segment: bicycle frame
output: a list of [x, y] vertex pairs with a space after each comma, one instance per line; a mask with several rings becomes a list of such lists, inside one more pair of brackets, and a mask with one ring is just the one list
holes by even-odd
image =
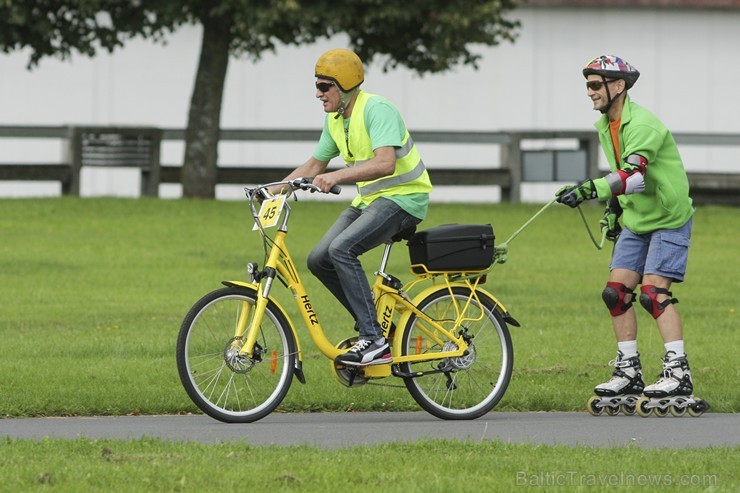
[[[276, 409], [287, 395], [294, 377], [305, 385], [299, 331], [272, 291], [276, 278], [292, 293], [301, 318], [318, 350], [329, 359], [335, 378], [345, 387], [357, 387], [376, 379], [392, 376], [400, 378], [413, 399], [425, 410], [437, 418], [453, 420], [478, 418], [491, 410], [502, 398], [510, 382], [513, 366], [513, 347], [507, 324], [519, 325], [498, 300], [480, 286], [490, 269], [466, 272], [429, 272], [422, 263], [411, 266], [412, 280], [406, 283], [385, 272], [392, 247], [397, 238], [387, 242], [372, 288], [377, 319], [389, 344], [393, 362], [357, 366], [337, 361], [337, 356], [353, 347], [359, 336], [348, 337], [335, 345], [329, 341], [287, 245], [288, 224], [291, 212], [287, 199], [298, 189], [320, 191], [306, 177], [293, 180], [261, 185], [247, 191], [256, 228], [261, 231], [265, 253], [265, 264], [261, 269], [252, 261], [248, 265], [249, 280], [223, 282], [227, 287], [214, 290], [201, 297], [187, 313], [180, 328], [176, 352], [179, 377], [190, 399], [208, 415], [227, 423], [247, 423], [262, 419]], [[271, 196], [267, 191], [285, 185], [290, 186], [288, 195]], [[258, 213], [255, 206], [259, 196], [265, 198]], [[276, 228], [275, 234], [266, 234], [266, 228]], [[408, 237], [410, 230], [398, 235]]]
[[[246, 332], [247, 336], [241, 352], [251, 357], [259, 326], [269, 298], [274, 276], [279, 274], [293, 295], [304, 323], [311, 337], [318, 348], [325, 356], [332, 359], [343, 352], [332, 345], [325, 335], [317, 314], [313, 307], [308, 294], [292, 259], [285, 241], [288, 232], [282, 229], [276, 233], [264, 270], [267, 274], [264, 284], [255, 278], [251, 284], [229, 281], [233, 283], [254, 287], [259, 292], [258, 303], [254, 308], [251, 321], [247, 320], [250, 314], [245, 310], [237, 325], [235, 334], [237, 338]], [[294, 334], [298, 345], [300, 358], [300, 341], [297, 331], [293, 328]]]
[[[409, 289], [424, 281], [431, 281], [433, 285], [416, 296], [414, 300], [419, 300], [441, 287], [436, 281], [441, 280], [450, 292], [454, 286], [465, 286], [471, 289], [471, 296], [463, 303], [455, 302], [455, 319], [450, 330], [417, 308], [416, 304], [408, 296], [398, 280], [384, 272], [389, 256], [392, 244], [388, 242], [372, 288], [376, 303], [377, 317], [387, 337], [394, 316], [399, 315], [397, 326], [402, 331], [407, 320], [414, 314], [424, 325], [421, 330], [433, 341], [441, 346], [451, 341], [458, 349], [431, 353], [402, 354], [401, 337], [394, 338], [392, 347], [393, 363], [364, 367], [366, 377], [377, 378], [391, 375], [391, 365], [409, 362], [429, 361], [464, 356], [467, 352], [468, 345], [461, 334], [455, 334], [456, 330], [466, 321], [482, 320], [484, 314], [482, 310], [477, 314], [467, 314], [472, 300], [480, 304], [477, 293], [483, 293], [493, 299], [504, 315], [509, 313], [495, 297], [478, 287], [481, 278], [487, 271], [464, 273], [429, 272], [418, 276], [404, 287]], [[324, 356], [332, 360], [345, 351], [332, 344], [326, 336], [319, 319], [286, 244], [290, 206], [285, 204], [284, 217], [272, 241], [272, 245], [263, 270], [253, 274], [252, 282], [228, 281], [223, 284], [248, 286], [254, 288], [258, 295], [258, 302], [252, 310], [246, 302], [238, 321], [234, 336], [240, 339], [246, 334], [239, 353], [252, 358], [252, 353], [275, 277], [280, 276], [281, 280], [292, 293], [304, 323], [313, 341]], [[297, 331], [291, 322], [298, 352], [298, 365], [302, 361], [300, 339]], [[398, 285], [390, 285], [392, 280], [398, 281]]]

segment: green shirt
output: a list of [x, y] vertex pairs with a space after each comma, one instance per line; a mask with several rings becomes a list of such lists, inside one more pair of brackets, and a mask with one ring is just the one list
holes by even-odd
[[[675, 229], [684, 225], [691, 217], [693, 213], [692, 200], [689, 195], [689, 185], [686, 173], [673, 136], [660, 120], [649, 111], [634, 103], [626, 94], [619, 132], [620, 155], [624, 161], [630, 154], [639, 154], [649, 162], [644, 177], [645, 187], [644, 191], [627, 195], [619, 195], [618, 199], [624, 211], [623, 218], [625, 226], [635, 233], [643, 234], [662, 229]], [[609, 129], [609, 118], [605, 115], [594, 124], [598, 131], [599, 138], [612, 172], [616, 171], [621, 163], [616, 163], [613, 144]], [[594, 180], [599, 200], [606, 200], [611, 197], [611, 190], [605, 178]]]
[[[401, 148], [406, 131], [406, 127], [397, 108], [387, 100], [379, 96], [368, 99], [364, 112], [365, 124], [373, 149], [384, 147]], [[403, 195], [393, 195], [385, 197], [395, 203], [409, 214], [421, 220], [425, 218], [427, 213], [429, 198], [428, 193], [415, 193]], [[327, 115], [321, 136], [313, 155], [317, 160], [327, 162], [341, 154], [328, 129], [328, 118], [333, 116]], [[349, 127], [350, 118], [344, 118], [345, 129]]]

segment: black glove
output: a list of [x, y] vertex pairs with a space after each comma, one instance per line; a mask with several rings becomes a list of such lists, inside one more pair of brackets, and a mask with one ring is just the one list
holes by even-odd
[[560, 189], [556, 194], [557, 202], [567, 205], [572, 208], [578, 207], [583, 201], [596, 198], [597, 193], [593, 181], [589, 179], [575, 186], [566, 186]]

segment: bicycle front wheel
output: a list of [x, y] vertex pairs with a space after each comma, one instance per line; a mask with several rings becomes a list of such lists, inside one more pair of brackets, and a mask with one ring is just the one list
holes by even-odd
[[194, 305], [185, 318], [180, 329], [177, 345], [177, 363], [180, 379], [190, 398], [204, 412], [214, 418], [224, 422], [235, 423], [253, 422], [266, 416], [278, 406], [289, 390], [294, 372], [296, 353], [296, 344], [291, 329], [284, 315], [273, 303], [269, 302], [260, 326], [252, 357], [240, 354], [239, 350], [244, 342], [243, 338], [235, 338], [235, 328], [240, 318], [247, 317], [249, 325], [256, 305], [257, 294], [251, 289], [239, 287], [228, 287], [207, 294]]
[[[497, 310], [495, 301], [481, 293], [477, 293], [477, 297], [471, 297], [471, 289], [462, 286], [449, 289], [442, 287], [428, 296], [417, 305], [421, 311], [448, 330], [463, 331], [463, 336], [468, 342], [468, 354], [463, 356], [416, 363], [402, 363], [401, 371], [413, 375], [405, 378], [406, 387], [418, 404], [429, 413], [442, 419], [452, 420], [475, 419], [489, 412], [502, 398], [510, 381], [513, 365], [513, 349], [510, 335], [505, 322]], [[405, 327], [402, 340], [402, 355], [425, 354], [458, 349], [454, 344], [427, 322], [412, 315]], [[455, 327], [458, 310], [465, 306], [469, 299], [470, 303], [467, 308], [465, 320], [459, 326]]]

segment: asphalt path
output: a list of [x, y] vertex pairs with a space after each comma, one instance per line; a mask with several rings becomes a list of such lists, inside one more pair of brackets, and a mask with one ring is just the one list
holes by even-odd
[[697, 418], [687, 416], [681, 417], [595, 416], [584, 413], [544, 412], [493, 412], [474, 421], [443, 421], [423, 412], [358, 412], [351, 413], [272, 414], [258, 422], [246, 424], [224, 424], [204, 415], [41, 418], [20, 418], [0, 419], [0, 436], [21, 439], [65, 438], [116, 439], [160, 438], [167, 441], [212, 443], [234, 441], [258, 445], [273, 445], [288, 446], [304, 444], [327, 448], [359, 446], [393, 442], [412, 442], [425, 439], [452, 439], [469, 441], [496, 440], [506, 443], [583, 445], [599, 447], [631, 445], [646, 448], [680, 448], [740, 445], [740, 414], [709, 413]]

